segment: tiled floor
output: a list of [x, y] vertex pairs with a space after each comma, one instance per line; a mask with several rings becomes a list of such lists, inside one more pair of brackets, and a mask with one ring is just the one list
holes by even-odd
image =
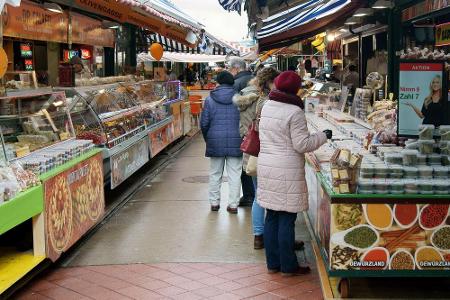
[[157, 264], [141, 264], [119, 265], [93, 266], [62, 268], [51, 271], [39, 280], [32, 283], [14, 297], [21, 300], [30, 299], [181, 299], [185, 300], [194, 299], [288, 299], [317, 300], [322, 299], [322, 294], [316, 274], [286, 278], [276, 274], [267, 274], [265, 265], [257, 263], [250, 264], [240, 263], [161, 263]]

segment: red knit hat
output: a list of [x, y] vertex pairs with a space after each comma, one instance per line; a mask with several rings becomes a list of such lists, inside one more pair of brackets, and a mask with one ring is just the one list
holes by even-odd
[[285, 71], [275, 78], [274, 83], [275, 87], [279, 90], [286, 93], [296, 95], [299, 90], [301, 87], [301, 79], [299, 75], [295, 72], [293, 71]]

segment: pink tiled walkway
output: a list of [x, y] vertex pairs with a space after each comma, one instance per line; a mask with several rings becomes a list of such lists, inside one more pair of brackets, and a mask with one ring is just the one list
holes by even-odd
[[141, 264], [94, 266], [67, 268], [62, 268], [49, 272], [31, 283], [12, 298], [17, 299], [109, 299], [180, 299], [184, 300], [195, 299], [287, 299], [316, 300], [323, 299], [318, 277], [316, 272], [306, 276], [286, 278], [282, 277], [278, 274], [270, 275], [263, 264], [213, 263], [162, 263], [160, 264]]

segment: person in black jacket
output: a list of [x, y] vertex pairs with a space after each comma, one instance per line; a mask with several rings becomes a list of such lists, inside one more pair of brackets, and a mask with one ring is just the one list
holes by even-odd
[[[230, 72], [234, 75], [234, 88], [237, 93], [239, 93], [245, 88], [246, 88], [250, 80], [254, 77], [252, 73], [247, 69], [246, 62], [242, 58], [236, 57], [232, 57], [228, 63], [228, 68]], [[243, 195], [240, 200], [240, 206], [252, 206], [255, 196], [255, 192], [251, 176], [249, 176], [242, 170], [241, 177], [242, 189]]]

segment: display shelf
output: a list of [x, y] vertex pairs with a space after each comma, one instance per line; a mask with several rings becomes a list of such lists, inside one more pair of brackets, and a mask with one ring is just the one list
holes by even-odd
[[0, 257], [0, 295], [4, 292], [15, 283], [25, 276], [28, 273], [45, 260], [45, 256], [34, 256], [31, 250], [26, 252], [17, 252], [10, 248], [1, 248], [0, 251], [2, 254]]
[[72, 167], [85, 160], [97, 154], [98, 153], [102, 152], [102, 149], [96, 148], [80, 156], [75, 158], [64, 164], [58, 167], [57, 167], [50, 171], [40, 175], [39, 177], [41, 181], [45, 181]]
[[25, 221], [37, 215], [43, 211], [43, 189], [42, 185], [38, 185], [40, 186], [32, 187], [25, 191], [20, 193], [12, 199], [1, 204], [0, 205], [0, 235], [20, 224]]

